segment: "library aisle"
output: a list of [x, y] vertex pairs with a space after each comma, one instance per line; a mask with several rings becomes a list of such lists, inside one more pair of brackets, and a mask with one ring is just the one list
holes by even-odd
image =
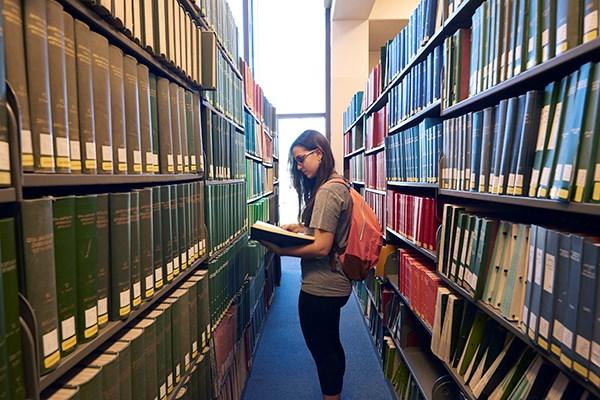
[[[257, 346], [251, 371], [242, 399], [247, 400], [295, 399], [293, 400], [315, 399], [321, 396], [316, 369], [313, 361], [305, 345], [300, 328], [297, 308], [298, 296], [300, 288], [300, 258], [282, 257], [282, 274], [281, 283], [264, 324], [262, 335]], [[376, 400], [387, 400], [393, 398], [384, 377], [365, 324], [361, 321], [362, 313], [353, 293], [342, 311], [340, 329], [342, 341], [346, 354], [346, 370], [342, 395], [343, 400], [365, 399]]]

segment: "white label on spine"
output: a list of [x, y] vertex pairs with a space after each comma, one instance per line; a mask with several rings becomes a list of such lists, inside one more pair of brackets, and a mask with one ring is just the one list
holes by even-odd
[[172, 373], [170, 373], [167, 378], [167, 383], [168, 387], [171, 387], [173, 383], [173, 378]]
[[102, 145], [102, 160], [105, 161], [113, 161], [113, 155], [111, 146]]
[[165, 397], [166, 397], [166, 385], [163, 383], [160, 387], [160, 397], [161, 399]]
[[141, 294], [141, 283], [140, 281], [133, 283], [133, 296], [134, 298], [138, 298]]
[[75, 335], [75, 318], [76, 317], [72, 316], [61, 322], [61, 326], [62, 336], [63, 340], [71, 337]]
[[190, 354], [188, 353], [186, 353], [185, 358], [185, 366], [188, 366], [190, 362]]
[[138, 150], [134, 150], [133, 153], [134, 160], [134, 164], [141, 164], [141, 152]]
[[180, 364], [177, 364], [176, 367], [176, 371], [175, 375], [178, 376], [180, 376]]
[[553, 329], [553, 337], [561, 342], [563, 341], [563, 335], [564, 327], [560, 321], [556, 320], [554, 320]]
[[129, 305], [130, 303], [130, 291], [128, 288], [120, 293], [120, 307], [125, 307]]
[[152, 289], [154, 285], [153, 275], [151, 274], [145, 278], [145, 284], [146, 290]]
[[86, 155], [86, 159], [91, 160], [95, 160], [96, 158], [96, 148], [94, 143], [87, 142], [85, 143]]
[[22, 152], [26, 154], [30, 154], [33, 153], [32, 142], [32, 135], [30, 130], [25, 130], [23, 129], [21, 133], [21, 142]]
[[175, 269], [179, 269], [179, 258], [177, 257], [175, 257], [173, 261], [173, 268]]
[[549, 324], [549, 323], [546, 319], [541, 316], [540, 315], [539, 329], [540, 333], [544, 338], [548, 338]]
[[69, 143], [67, 138], [63, 137], [57, 137], [56, 140], [56, 155], [60, 157], [69, 157]]
[[196, 164], [196, 157], [195, 155], [191, 155], [191, 164], [194, 165]]
[[0, 170], [4, 170], [5, 171], [10, 169], [10, 167], [9, 146], [7, 142], [0, 142]]
[[545, 46], [549, 44], [549, 30], [544, 30], [542, 33], [542, 46]]
[[530, 311], [529, 321], [528, 325], [533, 329], [535, 328], [537, 319], [537, 315], [532, 311], [531, 313]]
[[41, 155], [53, 155], [53, 149], [52, 136], [49, 134], [41, 134], [39, 135], [40, 141], [40, 151]]
[[80, 142], [77, 140], [70, 140], [70, 156], [71, 160], [81, 160], [80, 149]]
[[555, 171], [555, 176], [557, 177], [561, 177], [563, 172], [563, 169], [564, 165], [562, 164], [557, 164]]
[[[545, 269], [543, 289], [549, 293], [553, 293], [553, 289], [555, 269], [555, 257], [552, 255], [547, 253], [545, 259], [545, 264], [544, 269]], [[538, 250], [536, 253], [536, 257], [538, 256], [542, 257], [542, 252]], [[536, 268], [536, 270], [536, 280], [538, 273]], [[540, 273], [541, 276], [541, 270]]]
[[567, 182], [571, 180], [572, 170], [573, 169], [571, 164], [565, 164], [563, 169], [562, 180]]
[[94, 306], [86, 310], [85, 311], [85, 327], [88, 328], [93, 326], [97, 324], [97, 308], [95, 304]]
[[197, 341], [194, 341], [192, 344], [192, 352], [195, 353], [197, 352]]
[[107, 313], [108, 312], [107, 305], [107, 298], [105, 297], [103, 298], [98, 300], [98, 315], [103, 315]]
[[117, 152], [118, 160], [119, 163], [126, 163], [127, 161], [127, 153], [125, 148], [118, 148]]
[[182, 254], [181, 252], [181, 256], [180, 254], [182, 264], [187, 264], [187, 255], [184, 251]]
[[591, 360], [596, 366], [600, 367], [600, 344], [596, 342], [592, 342]]
[[567, 24], [565, 23], [558, 28], [556, 34], [556, 43], [559, 44], [567, 40]]
[[584, 33], [587, 33], [594, 30], [598, 28], [598, 12], [597, 10], [592, 12], [585, 16], [584, 21]]
[[158, 281], [162, 281], [163, 277], [162, 272], [162, 267], [160, 267], [155, 269], [155, 281], [160, 282]]
[[571, 330], [565, 327], [563, 327], [563, 331], [562, 340], [563, 343], [570, 348], [572, 347], [573, 338], [573, 334]]
[[168, 165], [172, 166], [174, 161], [173, 156], [172, 154], [168, 154], [167, 157], [167, 161]]
[[183, 160], [182, 155], [178, 154], [177, 157], [177, 164], [178, 166], [182, 166], [183, 164]]
[[150, 152], [146, 152], [146, 164], [152, 165], [153, 163], [153, 154]]
[[588, 359], [590, 351], [591, 344], [590, 341], [580, 335], [577, 335], [576, 340], [576, 352], [580, 355], [586, 359]]
[[43, 336], [43, 352], [44, 358], [54, 353], [58, 350], [58, 330], [54, 328], [53, 330], [44, 335]]
[[167, 273], [168, 275], [172, 274], [173, 270], [173, 262], [169, 262], [168, 264], [167, 262]]
[[576, 185], [579, 186], [584, 186], [586, 181], [587, 175], [587, 170], [583, 169], [579, 169], [577, 174], [576, 181]]

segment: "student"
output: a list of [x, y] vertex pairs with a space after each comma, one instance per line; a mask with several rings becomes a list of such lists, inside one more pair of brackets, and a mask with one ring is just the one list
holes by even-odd
[[326, 138], [317, 131], [307, 130], [296, 139], [290, 149], [290, 167], [293, 184], [297, 192], [301, 211], [299, 215], [300, 224], [282, 225], [284, 229], [296, 232], [304, 232], [315, 236], [315, 240], [312, 244], [295, 247], [283, 248], [264, 241], [264, 245], [278, 255], [301, 257], [302, 282], [298, 305], [301, 329], [307, 346], [316, 363], [323, 399], [340, 399], [345, 369], [345, 356], [339, 333], [340, 311], [347, 301], [351, 292], [351, 282], [343, 272], [338, 259], [332, 256], [332, 249], [344, 248], [348, 237], [351, 213], [351, 198], [348, 186], [339, 182], [327, 182], [332, 178], [340, 178], [334, 167], [334, 160], [330, 145]]

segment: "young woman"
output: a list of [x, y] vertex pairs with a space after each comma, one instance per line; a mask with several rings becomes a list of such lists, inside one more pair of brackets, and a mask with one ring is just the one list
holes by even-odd
[[313, 244], [288, 248], [282, 248], [267, 242], [262, 243], [278, 255], [301, 257], [302, 282], [298, 305], [301, 328], [306, 344], [316, 363], [323, 399], [339, 399], [342, 388], [345, 365], [345, 356], [339, 333], [340, 311], [348, 299], [351, 292], [351, 282], [343, 272], [338, 260], [333, 255], [333, 250], [345, 247], [350, 226], [351, 208], [351, 198], [348, 186], [339, 182], [327, 182], [332, 178], [340, 178], [334, 168], [334, 160], [329, 143], [325, 137], [317, 131], [307, 130], [296, 139], [290, 148], [290, 167], [293, 183], [298, 195], [301, 212], [299, 216], [300, 224], [282, 225], [284, 229], [296, 232], [304, 232], [315, 236]]

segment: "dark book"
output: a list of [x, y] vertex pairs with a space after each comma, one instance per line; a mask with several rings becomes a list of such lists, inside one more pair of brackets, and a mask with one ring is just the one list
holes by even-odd
[[178, 95], [178, 87], [176, 84], [171, 82], [169, 85], [169, 98], [171, 121], [171, 130], [173, 150], [174, 160], [174, 165], [175, 173], [183, 173], [184, 169], [182, 148], [181, 141], [181, 126], [179, 106]]
[[[533, 266], [534, 270], [532, 284], [527, 335], [534, 341], [538, 343], [544, 349], [549, 350], [550, 341], [552, 333], [552, 323], [554, 304], [555, 273], [558, 251], [558, 238], [557, 233], [540, 226], [536, 226], [535, 259]], [[544, 270], [546, 265], [548, 265], [548, 271]]]
[[554, 296], [553, 295], [554, 307], [552, 326], [552, 335], [550, 338], [550, 349], [556, 356], [560, 357], [562, 352], [561, 348], [561, 344], [563, 340], [563, 334], [568, 311], [569, 270], [570, 264], [571, 234], [558, 232], [558, 256], [556, 260]]
[[146, 399], [146, 373], [145, 362], [146, 364], [145, 351], [143, 337], [143, 329], [131, 328], [118, 337], [118, 341], [124, 341], [129, 343], [131, 358], [131, 377], [132, 399], [135, 400], [142, 400]]
[[544, 151], [548, 144], [552, 122], [556, 104], [556, 96], [558, 93], [558, 86], [554, 82], [546, 86], [543, 97], [543, 104], [541, 108], [539, 119], [539, 124], [534, 154], [528, 193], [529, 197], [535, 197], [539, 186], [541, 169], [544, 162]]
[[137, 64], [136, 59], [126, 54], [123, 59], [124, 75], [124, 93], [125, 105], [126, 139], [127, 150], [128, 170], [128, 174], [140, 174], [142, 171], [142, 158], [140, 136], [139, 103], [138, 92], [138, 83]]
[[131, 298], [130, 247], [130, 193], [110, 193], [110, 249], [111, 271], [111, 288], [109, 300], [109, 315], [111, 320], [126, 319], [129, 315], [131, 308]]
[[[155, 311], [162, 312], [164, 320], [164, 328], [163, 330], [164, 336], [165, 358], [163, 363], [166, 377], [165, 381], [167, 394], [172, 393], [174, 386], [173, 363], [172, 340], [172, 328], [173, 324], [172, 319], [172, 305], [168, 302], [164, 302], [157, 305]], [[161, 393], [163, 392], [161, 388], [159, 388]]]
[[593, 73], [591, 77], [590, 92], [586, 107], [581, 134], [581, 141], [577, 163], [577, 171], [575, 181], [575, 187], [573, 200], [577, 202], [597, 201], [600, 200], [600, 187], [598, 183], [600, 176], [596, 176], [595, 171], [596, 166], [599, 164], [596, 160], [600, 159], [600, 152], [596, 151], [600, 137], [598, 126], [600, 126], [600, 115], [594, 111], [600, 107], [600, 69], [596, 64], [593, 68]]
[[172, 133], [172, 127], [170, 103], [169, 82], [166, 78], [159, 78], [157, 85], [158, 90], [157, 94], [158, 98], [157, 99], [159, 142], [159, 158], [160, 174], [175, 173]]
[[63, 387], [70, 388], [79, 388], [79, 399], [102, 399], [103, 397], [101, 368], [85, 367], [77, 367], [67, 375], [60, 379], [60, 383]]
[[66, 355], [75, 349], [77, 342], [76, 328], [77, 300], [77, 277], [76, 250], [73, 245], [76, 241], [75, 220], [75, 196], [53, 199], [54, 260], [56, 268], [55, 274], [56, 278], [56, 289], [60, 338], [61, 355]]
[[198, 296], [197, 287], [199, 286], [196, 281], [188, 280], [181, 285], [181, 288], [188, 291], [188, 310], [190, 330], [191, 358], [194, 359], [199, 355], [199, 346], [198, 335], [199, 331], [198, 326]]
[[97, 200], [97, 195], [88, 195], [76, 198], [75, 207], [76, 256], [77, 274], [77, 334], [79, 342], [85, 342], [94, 338], [98, 331], [97, 305], [98, 301], [97, 234], [96, 222]]
[[277, 226], [266, 223], [262, 221], [258, 221], [251, 226], [250, 237], [252, 240], [265, 241], [270, 242], [282, 247], [288, 247], [306, 245], [314, 242], [314, 237], [309, 235], [294, 233], [283, 229]]
[[159, 173], [159, 133], [158, 120], [157, 77], [151, 73], [149, 76], [150, 110], [151, 135], [152, 137], [152, 172]]
[[146, 396], [145, 399], [157, 399], [159, 389], [157, 371], [157, 328], [154, 319], [146, 318], [141, 320], [133, 326], [137, 329], [142, 329], [143, 333], [142, 337], [144, 349], [145, 389]]
[[67, 93], [66, 98], [67, 117], [69, 138], [70, 167], [72, 173], [81, 173], [82, 168], [81, 157], [81, 151], [79, 127], [78, 94], [77, 81], [77, 65], [75, 47], [75, 35], [74, 20], [70, 14], [63, 12], [64, 38], [64, 47], [66, 79], [66, 89]]
[[126, 133], [125, 110], [123, 58], [123, 52], [117, 47], [111, 45], [109, 49], [110, 71], [110, 92], [112, 144], [113, 152], [114, 172], [120, 174], [126, 174], [128, 170], [128, 158], [126, 140]]
[[198, 160], [198, 149], [195, 143], [196, 139], [194, 121], [193, 94], [188, 91], [184, 91], [185, 99], [185, 106], [186, 128], [187, 144], [188, 148], [189, 164], [189, 171], [192, 173], [196, 173], [198, 169], [197, 158]]
[[188, 131], [186, 113], [185, 92], [182, 87], [177, 87], [177, 96], [179, 116], [179, 124], [180, 128], [179, 133], [180, 136], [181, 150], [183, 162], [183, 173], [190, 173], [190, 164], [188, 146]]
[[582, 25], [581, 21], [582, 13], [582, 6], [581, 1], [574, 2], [566, 0], [556, 0], [556, 42], [555, 53], [557, 56], [574, 47], [581, 43], [581, 33]]
[[481, 151], [479, 181], [478, 192], [487, 192], [491, 184], [490, 180], [491, 164], [492, 160], [491, 155], [492, 144], [494, 143], [494, 138], [493, 133], [495, 108], [490, 107], [483, 110], [483, 123], [482, 128]]
[[99, 194], [97, 198], [96, 226], [97, 228], [97, 266], [98, 270], [97, 274], [98, 286], [98, 303], [97, 307], [98, 319], [98, 325], [100, 329], [107, 324], [109, 319], [108, 310], [108, 299], [110, 292], [110, 255], [109, 250], [110, 246], [109, 227], [109, 194]]
[[102, 352], [105, 354], [113, 354], [118, 356], [118, 360], [119, 376], [117, 381], [119, 388], [119, 398], [122, 400], [132, 400], [131, 366], [131, 350], [128, 342], [124, 341], [116, 341], [109, 344]]
[[51, 0], [47, 2], [47, 20], [48, 24], [47, 28], [48, 40], [48, 61], [52, 123], [52, 128], [54, 143], [55, 171], [62, 173], [69, 173], [71, 170], [70, 165], [68, 119], [68, 102], [66, 82], [66, 69], [63, 10], [61, 5], [55, 1]]
[[92, 66], [91, 33], [89, 27], [84, 23], [75, 19], [75, 33], [76, 55], [78, 100], [79, 122], [79, 135], [82, 164], [82, 172], [89, 174], [95, 174], [97, 171], [95, 134], [94, 115]]
[[159, 290], [163, 286], [164, 280], [163, 269], [162, 246], [162, 230], [161, 201], [161, 191], [160, 187], [156, 186], [152, 188], [151, 206], [152, 208], [151, 224], [152, 222], [152, 243], [153, 257], [154, 279], [154, 286], [155, 290]]
[[112, 400], [119, 397], [120, 393], [119, 378], [120, 374], [119, 365], [119, 356], [115, 354], [106, 353], [102, 354], [97, 354], [83, 361], [89, 367], [99, 368], [101, 371], [101, 378], [102, 396], [98, 399], [107, 400]]
[[188, 266], [187, 247], [188, 234], [187, 233], [187, 226], [188, 222], [185, 215], [186, 214], [185, 207], [186, 200], [185, 191], [185, 184], [178, 184], [177, 187], [177, 208], [178, 230], [178, 235], [179, 247], [178, 251], [180, 263], [180, 267], [181, 271], [185, 270]]
[[15, 222], [13, 218], [0, 219], [0, 268], [3, 284], [3, 299], [5, 306], [6, 340], [7, 346], [9, 388], [9, 395], [14, 399], [23, 399], [25, 395], [24, 379], [23, 375], [21, 341], [21, 330], [19, 318], [19, 287], [17, 269], [17, 250], [15, 230]]
[[167, 15], [167, 0], [157, 0], [155, 11], [153, 14], [154, 21], [153, 21], [155, 28], [154, 30], [155, 34], [155, 46], [154, 50], [157, 55], [164, 59], [166, 59], [169, 52], [168, 49], [169, 27]]
[[111, 117], [109, 48], [108, 40], [103, 36], [92, 31], [91, 37], [93, 93], [94, 107], [94, 127], [96, 138], [96, 146], [97, 168], [98, 173], [107, 174], [113, 174], [112, 122]]
[[[52, 200], [47, 198], [32, 200], [24, 200], [21, 204], [21, 224], [22, 262], [20, 272], [20, 288], [34, 311], [39, 333], [36, 339], [41, 373], [46, 373], [53, 369], [60, 360], [56, 288], [54, 257], [54, 243], [52, 213]], [[45, 279], [38, 279], [41, 275]]]
[[167, 323], [166, 312], [158, 308], [150, 312], [146, 317], [146, 318], [154, 321], [156, 346], [155, 350], [156, 356], [156, 371], [158, 390], [158, 399], [165, 399], [167, 396], [167, 371], [166, 358], [167, 360], [166, 352], [172, 350], [166, 346], [166, 329], [170, 329], [170, 325], [168, 326], [165, 324]]
[[23, 170], [30, 172], [35, 170], [32, 139], [32, 128], [30, 120], [30, 111], [28, 93], [29, 93], [27, 75], [26, 54], [24, 40], [23, 3], [21, 0], [4, 0], [2, 7], [5, 52], [11, 56], [5, 59], [6, 79], [13, 89], [16, 95], [19, 104], [21, 131], [20, 135], [21, 159], [21, 166]]
[[180, 261], [179, 243], [180, 233], [179, 229], [178, 208], [178, 198], [177, 185], [170, 185], [170, 203], [169, 207], [171, 216], [171, 230], [173, 261], [173, 277], [177, 277], [180, 272]]
[[164, 300], [165, 303], [171, 304], [171, 338], [173, 382], [176, 386], [181, 380], [182, 374], [185, 374], [183, 354], [184, 350], [182, 347], [182, 334], [181, 330], [185, 329], [182, 325], [182, 313], [184, 310], [177, 298], [170, 297]]
[[148, 299], [152, 297], [154, 293], [154, 264], [153, 231], [152, 188], [139, 189], [139, 213], [140, 257], [142, 284], [141, 290], [143, 299]]
[[547, 61], [555, 56], [556, 44], [556, 2], [553, 0], [542, 0], [541, 39], [542, 52], [541, 57], [541, 61], [543, 62]]
[[217, 72], [216, 57], [217, 53], [216, 48], [216, 33], [209, 31], [202, 31], [201, 36], [201, 60], [202, 78], [201, 85], [203, 89], [216, 89], [217, 85]]
[[168, 184], [160, 187], [161, 215], [161, 223], [162, 255], [162, 265], [163, 271], [162, 275], [165, 283], [171, 282], [173, 278], [173, 257], [172, 224], [171, 211], [170, 207], [171, 199], [171, 188]]
[[143, 29], [143, 45], [150, 53], [154, 54], [156, 34], [155, 35], [154, 14], [154, 1], [148, 0], [140, 0], [140, 20], [143, 21], [142, 27]]
[[[496, 157], [495, 161], [495, 170], [496, 182], [494, 183], [492, 193], [497, 194], [505, 194], [508, 178], [510, 168], [518, 139], [515, 140], [517, 129], [517, 125], [522, 119], [525, 96], [517, 98], [512, 98], [508, 100], [508, 104], [505, 123], [500, 122], [500, 129], [504, 131], [498, 144], [494, 149]], [[502, 116], [499, 110], [499, 117], [502, 121]]]
[[150, 105], [150, 91], [149, 72], [147, 67], [142, 64], [138, 64], [137, 68], [138, 84], [139, 110], [139, 119], [141, 143], [142, 165], [142, 173], [154, 173], [154, 164], [152, 148], [153, 147]]
[[25, 25], [26, 56], [28, 76], [29, 101], [34, 161], [34, 169], [38, 172], [55, 172], [55, 167], [50, 90], [50, 84], [48, 62], [48, 46], [46, 1], [41, 0], [25, 1], [23, 13]]
[[140, 241], [140, 209], [139, 192], [134, 191], [130, 193], [130, 260], [131, 286], [132, 309], [136, 309], [141, 304], [142, 298], [142, 273], [141, 264]]

